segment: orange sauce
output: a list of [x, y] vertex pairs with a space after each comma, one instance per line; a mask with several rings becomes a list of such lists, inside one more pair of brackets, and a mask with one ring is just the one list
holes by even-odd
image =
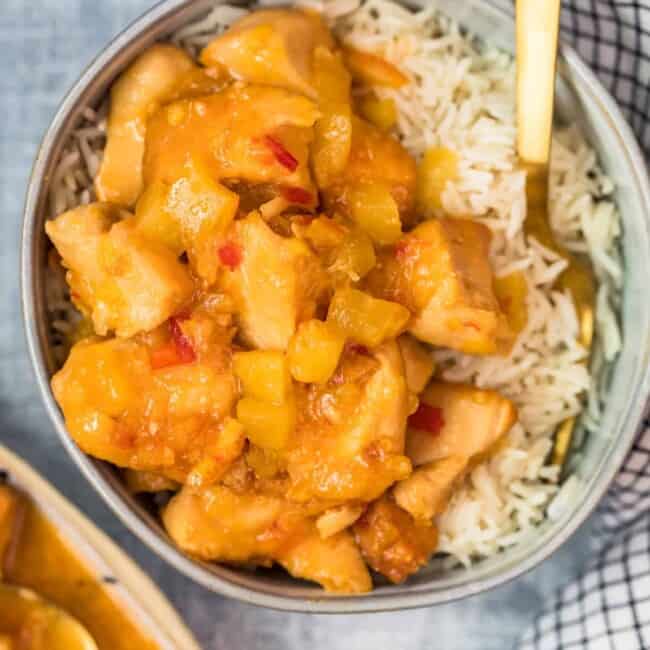
[[101, 581], [86, 567], [61, 538], [55, 528], [39, 511], [35, 505], [28, 502], [24, 520], [20, 529], [19, 538], [11, 558], [4, 568], [4, 579], [7, 583], [28, 587], [77, 618], [88, 630], [96, 642], [99, 650], [158, 650], [158, 645], [140, 632], [128, 615], [109, 595]]

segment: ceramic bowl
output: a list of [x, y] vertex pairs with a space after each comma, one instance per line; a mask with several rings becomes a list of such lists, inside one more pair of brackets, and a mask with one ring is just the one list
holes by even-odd
[[[127, 526], [157, 553], [195, 581], [216, 592], [256, 604], [282, 609], [315, 612], [363, 612], [433, 605], [472, 595], [503, 583], [527, 571], [552, 554], [589, 515], [613, 479], [635, 437], [649, 391], [650, 311], [646, 285], [650, 274], [649, 234], [650, 194], [644, 160], [636, 142], [617, 105], [578, 56], [568, 46], [561, 49], [557, 98], [559, 118], [578, 122], [599, 155], [602, 164], [617, 186], [616, 198], [624, 226], [622, 242], [625, 262], [625, 285], [621, 315], [624, 339], [623, 349], [612, 371], [610, 388], [602, 421], [602, 434], [587, 436], [575, 467], [579, 481], [568, 506], [556, 520], [546, 520], [529, 540], [470, 568], [441, 572], [433, 567], [423, 570], [402, 585], [382, 585], [367, 595], [351, 597], [326, 595], [320, 588], [296, 581], [281, 573], [251, 572], [197, 561], [187, 557], [175, 548], [155, 517], [125, 490], [110, 466], [85, 456], [70, 439], [48, 383], [55, 366], [48, 341], [44, 289], [47, 243], [43, 227], [49, 183], [65, 140], [81, 119], [84, 107], [98, 105], [116, 75], [148, 45], [207, 13], [216, 0], [164, 0], [131, 25], [93, 61], [63, 101], [43, 141], [35, 163], [26, 201], [22, 247], [22, 295], [29, 348], [42, 397], [60, 438], [84, 474]], [[511, 6], [499, 4], [499, 0], [459, 0], [445, 4], [445, 10], [481, 37], [509, 52], [514, 48], [514, 26]]]

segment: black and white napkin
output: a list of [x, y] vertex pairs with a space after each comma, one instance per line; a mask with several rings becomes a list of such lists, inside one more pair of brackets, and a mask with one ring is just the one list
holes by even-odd
[[[517, 650], [650, 650], [650, 419], [647, 419], [641, 434], [621, 471], [597, 511], [594, 532], [594, 558], [576, 579], [560, 590], [544, 610], [537, 615], [517, 645]], [[650, 161], [650, 0], [564, 0], [561, 21], [563, 39], [574, 47], [617, 100], [646, 154], [646, 159]]]

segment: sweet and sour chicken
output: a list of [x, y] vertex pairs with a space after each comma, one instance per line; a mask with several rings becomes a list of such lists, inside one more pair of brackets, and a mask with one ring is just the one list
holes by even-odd
[[206, 46], [196, 63], [173, 45], [155, 45], [125, 70], [112, 89], [105, 155], [95, 183], [98, 202], [68, 211], [46, 224], [47, 232], [66, 269], [72, 300], [81, 313], [79, 331], [85, 332], [51, 382], [71, 435], [84, 451], [122, 468], [128, 486], [135, 492], [174, 491], [160, 515], [171, 537], [186, 553], [203, 559], [249, 566], [279, 564], [295, 577], [316, 581], [329, 591], [357, 593], [371, 589], [370, 568], [394, 582], [404, 581], [437, 551], [437, 518], [469, 469], [497, 449], [518, 417], [512, 403], [495, 392], [444, 383], [435, 375], [431, 345], [476, 355], [506, 353], [525, 322], [526, 287], [516, 277], [495, 282], [489, 260], [489, 231], [476, 221], [440, 216], [439, 196], [453, 153], [426, 157], [421, 168], [390, 130], [395, 107], [373, 98], [372, 87], [409, 84], [409, 77], [376, 55], [340, 47], [317, 15], [296, 10], [270, 9], [249, 14]]

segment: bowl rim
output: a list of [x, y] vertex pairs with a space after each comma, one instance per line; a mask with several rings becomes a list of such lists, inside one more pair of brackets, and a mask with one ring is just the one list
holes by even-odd
[[[595, 508], [614, 478], [633, 443], [641, 425], [647, 397], [650, 391], [650, 366], [643, 371], [642, 378], [626, 408], [626, 421], [638, 423], [626, 429], [616, 445], [612, 445], [598, 462], [598, 469], [588, 481], [591, 489], [562, 528], [556, 531], [548, 542], [517, 563], [485, 577], [478, 577], [470, 583], [450, 586], [439, 592], [432, 587], [403, 594], [379, 593], [375, 592], [353, 597], [301, 597], [268, 593], [262, 589], [249, 587], [211, 571], [182, 553], [148, 525], [144, 518], [125, 502], [100, 469], [98, 463], [84, 454], [68, 434], [50, 388], [46, 362], [39, 341], [35, 264], [38, 260], [34, 249], [35, 231], [39, 227], [38, 212], [43, 199], [41, 188], [47, 182], [46, 167], [59, 141], [59, 134], [66, 128], [69, 117], [89, 86], [115, 58], [130, 58], [131, 50], [141, 51], [142, 43], [136, 49], [129, 46], [155, 24], [175, 17], [192, 5], [208, 6], [208, 0], [162, 0], [133, 21], [104, 47], [85, 69], [61, 102], [39, 146], [28, 184], [23, 214], [20, 272], [22, 308], [28, 351], [38, 387], [48, 414], [64, 446], [84, 475], [126, 527], [152, 550], [184, 575], [213, 592], [245, 602], [278, 610], [317, 613], [356, 613], [401, 610], [446, 603], [493, 589], [527, 573], [551, 555], [574, 534]], [[606, 117], [622, 143], [629, 167], [634, 171], [636, 186], [646, 214], [650, 214], [650, 186], [643, 155], [632, 131], [614, 100], [572, 48], [561, 44], [561, 57], [570, 69], [575, 82], [599, 108], [602, 118]], [[481, 0], [504, 19], [513, 18], [512, 9], [496, 0]]]

